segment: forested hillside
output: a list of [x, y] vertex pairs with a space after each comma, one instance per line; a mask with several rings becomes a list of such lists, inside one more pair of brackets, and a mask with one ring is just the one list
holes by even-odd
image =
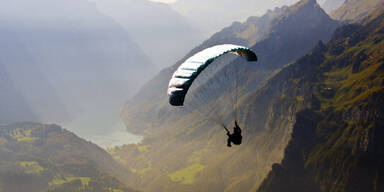
[[98, 191], [102, 192], [109, 191], [134, 191], [123, 184], [130, 173], [118, 164], [103, 150], [94, 144], [85, 141], [56, 125], [47, 125], [36, 123], [15, 123], [5, 126], [0, 126], [0, 191], [9, 192], [13, 192], [28, 191], [32, 192], [49, 191], [61, 192], [76, 191]]

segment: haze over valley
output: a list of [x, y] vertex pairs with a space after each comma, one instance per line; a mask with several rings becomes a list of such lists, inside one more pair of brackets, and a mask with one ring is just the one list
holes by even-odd
[[382, 107], [384, 103], [384, 0], [275, 0], [271, 1], [251, 0], [91, 0], [13, 0], [0, 2], [0, 192], [39, 191], [63, 192], [72, 191], [117, 192], [202, 191], [315, 192], [384, 191], [384, 112]]
[[[198, 45], [207, 34], [207, 30], [213, 32], [217, 26], [208, 26], [202, 27], [193, 22], [191, 18], [185, 17], [172, 5], [140, 0], [86, 1], [38, 0], [33, 2], [24, 0], [18, 0], [10, 2], [6, 1], [1, 2], [0, 12], [2, 16], [0, 29], [2, 41], [0, 63], [3, 69], [8, 97], [4, 96], [3, 119], [2, 123], [9, 123], [17, 121], [35, 121], [59, 123], [83, 137], [96, 141], [95, 138], [105, 139], [99, 142], [106, 143], [108, 139], [113, 139], [105, 134], [106, 130], [112, 135], [125, 130], [124, 125], [120, 119], [119, 114], [126, 101], [144, 84], [163, 67], [171, 65], [180, 59], [192, 48]], [[240, 17], [220, 18], [229, 24]], [[138, 142], [141, 137], [128, 135], [126, 139]], [[10, 113], [6, 108], [13, 108]], [[239, 7], [233, 10], [243, 10]], [[271, 5], [264, 8], [273, 8]], [[120, 137], [117, 142], [122, 142]], [[184, 5], [188, 7], [193, 5]]]

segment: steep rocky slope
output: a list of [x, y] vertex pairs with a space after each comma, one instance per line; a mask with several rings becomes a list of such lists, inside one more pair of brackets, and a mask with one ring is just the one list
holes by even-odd
[[56, 125], [47, 125], [36, 123], [15, 123], [5, 126], [0, 126], [0, 191], [16, 192], [21, 191], [96, 191], [102, 192], [119, 190], [124, 191], [134, 191], [123, 184], [126, 180], [128, 173], [125, 169], [114, 161], [109, 154], [94, 144], [85, 141]]
[[298, 113], [293, 129], [292, 138], [285, 150], [284, 158], [281, 164], [275, 164], [258, 191], [263, 192], [286, 191], [329, 191], [333, 192], [356, 191], [383, 191], [384, 163], [383, 139], [384, 112], [382, 107], [384, 103], [384, 70], [384, 6], [357, 25], [347, 25], [337, 30], [332, 41], [326, 45], [320, 44], [309, 54], [282, 71], [280, 76], [275, 77], [271, 82], [280, 82], [266, 86], [287, 90], [297, 87], [304, 90], [303, 100], [310, 99], [312, 104], [305, 110]]

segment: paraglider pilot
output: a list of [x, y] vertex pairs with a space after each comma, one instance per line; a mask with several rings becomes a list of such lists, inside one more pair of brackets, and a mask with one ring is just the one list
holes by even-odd
[[236, 120], [235, 122], [235, 127], [233, 128], [234, 130], [232, 134], [230, 132], [224, 125], [224, 127], [227, 131], [228, 140], [227, 141], [227, 146], [230, 147], [231, 147], [231, 143], [235, 144], [236, 145], [240, 145], [242, 141], [241, 129], [238, 124]]

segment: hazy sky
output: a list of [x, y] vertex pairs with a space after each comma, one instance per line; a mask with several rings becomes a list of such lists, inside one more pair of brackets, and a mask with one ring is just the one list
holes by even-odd
[[177, 1], [178, 0], [152, 0], [150, 1], [156, 2], [169, 3], [173, 3]]
[[[149, 0], [152, 1], [156, 2], [169, 3], [173, 3], [179, 1], [177, 0]], [[323, 4], [326, 0], [318, 0], [316, 1], [320, 4]]]

